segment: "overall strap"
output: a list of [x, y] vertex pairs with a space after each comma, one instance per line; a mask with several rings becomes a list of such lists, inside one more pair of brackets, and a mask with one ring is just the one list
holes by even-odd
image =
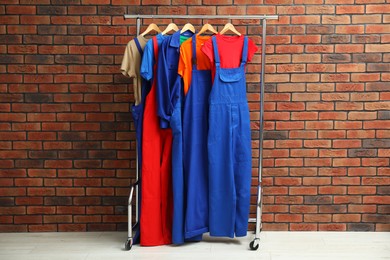
[[216, 36], [212, 36], [213, 47], [214, 55], [214, 60], [217, 68], [218, 67], [220, 66], [220, 59], [218, 51], [218, 48]]
[[242, 56], [241, 65], [246, 64], [247, 60], [248, 52], [248, 37], [246, 36], [245, 35], [244, 40], [242, 54]]
[[192, 37], [192, 65], [193, 69], [197, 70], [197, 61], [196, 44], [196, 37], [195, 33]]
[[154, 57], [153, 72], [153, 76], [154, 80], [153, 78], [154, 85], [156, 82], [157, 78], [156, 73], [157, 75], [157, 68], [158, 52], [158, 45], [157, 38], [155, 35], [152, 39], [153, 43]]
[[136, 38], [134, 38], [135, 43], [138, 50], [142, 57], [143, 54], [143, 51], [140, 44], [138, 39]]
[[158, 46], [157, 37], [155, 36], [152, 38], [153, 42], [153, 47], [154, 53], [155, 65], [157, 65], [158, 51]]

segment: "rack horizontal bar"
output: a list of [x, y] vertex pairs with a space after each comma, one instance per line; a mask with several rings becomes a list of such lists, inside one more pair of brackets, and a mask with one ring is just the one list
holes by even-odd
[[124, 17], [125, 19], [136, 18], [151, 18], [162, 19], [166, 18], [173, 19], [257, 19], [264, 20], [262, 19], [272, 20], [276, 20], [278, 19], [278, 15], [133, 15], [125, 14]]

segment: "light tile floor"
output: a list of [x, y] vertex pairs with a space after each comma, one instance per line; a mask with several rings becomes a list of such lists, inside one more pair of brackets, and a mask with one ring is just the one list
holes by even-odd
[[359, 260], [390, 259], [390, 232], [262, 232], [259, 251], [250, 251], [248, 245], [253, 238], [252, 234], [240, 239], [211, 238], [205, 235], [204, 241], [177, 246], [143, 247], [136, 245], [129, 251], [124, 251], [124, 243], [127, 237], [127, 232], [91, 232], [79, 233], [74, 233], [0, 233], [0, 260], [28, 260], [32, 259], [41, 260], [98, 260], [102, 259], [115, 260], [123, 259], [130, 260], [173, 260], [177, 259], [184, 260], [196, 259], [225, 260], [229, 259], [240, 260], [254, 259], [259, 260], [275, 260], [286, 259], [291, 260], [295, 259], [304, 260], [324, 259], [329, 260]]

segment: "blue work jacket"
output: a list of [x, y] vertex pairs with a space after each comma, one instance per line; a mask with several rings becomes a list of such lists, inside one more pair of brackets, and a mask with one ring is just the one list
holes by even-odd
[[179, 77], [178, 70], [178, 66], [180, 50], [180, 36], [189, 38], [194, 34], [190, 31], [185, 31], [182, 35], [180, 30], [169, 36], [165, 37], [159, 48], [159, 52], [157, 66], [157, 104], [158, 109], [157, 113], [160, 118], [160, 128], [168, 128], [171, 116], [177, 100], [178, 100], [180, 93], [180, 84], [177, 84], [177, 78]]

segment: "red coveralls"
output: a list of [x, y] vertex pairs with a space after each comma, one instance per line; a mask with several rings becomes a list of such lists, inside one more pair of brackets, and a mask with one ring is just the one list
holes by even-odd
[[[168, 244], [172, 244], [172, 221], [173, 211], [171, 163], [172, 135], [171, 129], [161, 129], [159, 125], [159, 119], [157, 115], [156, 78], [154, 75], [152, 86], [150, 91], [146, 98], [145, 103], [143, 123], [142, 150], [141, 207], [140, 228], [141, 226], [141, 238], [140, 242], [141, 246], [154, 246]], [[153, 37], [153, 43], [155, 63], [153, 69], [156, 76], [156, 68], [158, 53], [157, 37]]]

